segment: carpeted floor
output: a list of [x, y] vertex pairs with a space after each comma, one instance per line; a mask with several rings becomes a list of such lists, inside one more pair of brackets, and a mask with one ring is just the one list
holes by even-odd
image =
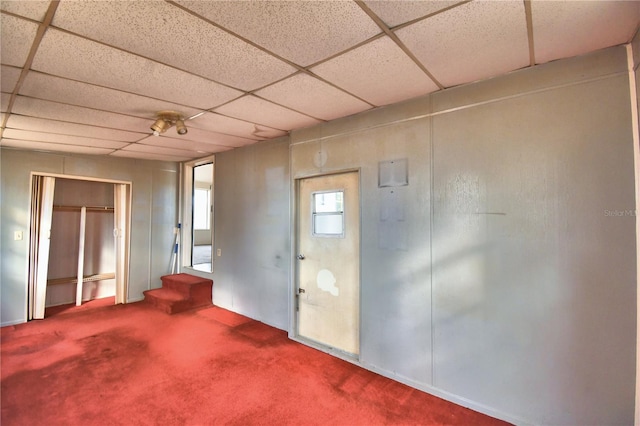
[[69, 310], [47, 319], [0, 329], [1, 343], [1, 422], [2, 426], [25, 425], [363, 425], [421, 424], [498, 425], [504, 423], [421, 392], [290, 340], [285, 332], [216, 307], [169, 316], [141, 302], [135, 304], [103, 306], [93, 309]]

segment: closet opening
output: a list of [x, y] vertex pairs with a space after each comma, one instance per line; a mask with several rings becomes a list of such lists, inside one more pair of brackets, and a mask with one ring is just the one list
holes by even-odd
[[45, 318], [45, 312], [59, 312], [61, 307], [86, 305], [89, 301], [94, 305], [126, 303], [129, 264], [131, 184], [127, 182], [100, 180], [61, 175], [55, 176], [32, 173], [30, 244], [28, 291], [28, 320]]

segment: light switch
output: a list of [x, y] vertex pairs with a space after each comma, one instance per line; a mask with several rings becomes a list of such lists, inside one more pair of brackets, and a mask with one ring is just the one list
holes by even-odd
[[221, 250], [222, 249], [218, 248], [216, 254], [217, 252], [217, 256], [220, 257], [221, 255]]
[[23, 232], [21, 231], [15, 231], [14, 234], [14, 240], [19, 241], [23, 240]]

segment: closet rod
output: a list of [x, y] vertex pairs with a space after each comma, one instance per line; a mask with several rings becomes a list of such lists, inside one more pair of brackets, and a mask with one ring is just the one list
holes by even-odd
[[[114, 207], [86, 206], [86, 211], [99, 212], [114, 212]], [[54, 205], [52, 209], [59, 211], [81, 211], [82, 206], [70, 206]]]
[[[104, 280], [115, 279], [115, 273], [104, 273], [98, 274], [84, 276], [82, 281], [85, 283], [88, 282], [100, 281]], [[77, 284], [77, 277], [65, 277], [61, 278], [49, 279], [47, 281], [47, 285], [70, 284]]]

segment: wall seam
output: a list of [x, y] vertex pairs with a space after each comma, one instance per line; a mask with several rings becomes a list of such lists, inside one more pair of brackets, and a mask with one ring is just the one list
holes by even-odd
[[[430, 282], [430, 312], [431, 344], [431, 383], [435, 388], [435, 331], [434, 320], [433, 273], [433, 249], [434, 213], [434, 174], [434, 121], [432, 117], [429, 117], [430, 124], [429, 129], [430, 133], [429, 138], [430, 160], [430, 187], [429, 202], [430, 220], [429, 243], [430, 265], [430, 272], [429, 276]], [[430, 97], [429, 102], [430, 111], [433, 111], [433, 97]]]

